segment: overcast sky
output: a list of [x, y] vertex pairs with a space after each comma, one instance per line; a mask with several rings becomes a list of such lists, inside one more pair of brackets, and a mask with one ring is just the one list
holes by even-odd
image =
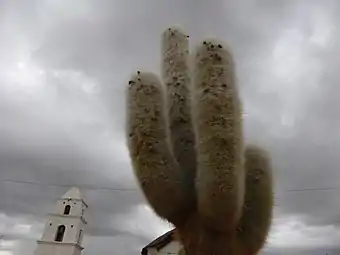
[[234, 51], [242, 98], [245, 106], [246, 137], [248, 141], [260, 143], [270, 149], [273, 158], [276, 193], [275, 219], [265, 255], [284, 254], [340, 254], [340, 228], [340, 133], [339, 94], [340, 38], [336, 28], [340, 26], [339, 10], [340, 2], [336, 0], [312, 1], [256, 0], [19, 0], [0, 0], [0, 238], [0, 255], [32, 255], [37, 241], [41, 236], [46, 214], [52, 210], [53, 202], [73, 185], [80, 186], [89, 206], [87, 217], [89, 223], [85, 239], [84, 255], [138, 254], [143, 246], [170, 228], [167, 224], [159, 220], [146, 205], [133, 177], [124, 137], [124, 91], [129, 75], [138, 68], [159, 72], [160, 54], [160, 33], [173, 24], [180, 25], [189, 33], [193, 44], [204, 37], [216, 37], [229, 42]]

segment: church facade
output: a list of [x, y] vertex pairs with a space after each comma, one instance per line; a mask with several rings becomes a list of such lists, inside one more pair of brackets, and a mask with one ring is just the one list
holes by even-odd
[[83, 198], [79, 189], [75, 187], [72, 188], [58, 200], [54, 210], [51, 214], [48, 215], [43, 234], [37, 245], [35, 255], [81, 255], [83, 249], [82, 242], [84, 234], [84, 230], [87, 223], [84, 217], [84, 212], [88, 207]]

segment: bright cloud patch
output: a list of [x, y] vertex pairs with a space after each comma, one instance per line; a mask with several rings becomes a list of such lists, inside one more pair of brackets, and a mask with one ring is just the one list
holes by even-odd
[[287, 217], [283, 217], [275, 220], [273, 228], [269, 240], [269, 246], [279, 248], [309, 248], [328, 247], [332, 247], [338, 245], [340, 238], [340, 230], [335, 227], [331, 225], [321, 226], [309, 226], [304, 223], [301, 217], [295, 216], [291, 216]]
[[113, 221], [116, 226], [119, 221], [122, 231], [128, 232], [132, 234], [137, 234], [151, 239], [163, 234], [167, 231], [171, 229], [170, 225], [164, 221], [160, 220], [156, 215], [150, 208], [150, 207], [144, 204], [142, 204], [135, 207], [130, 213], [122, 215], [117, 215]]

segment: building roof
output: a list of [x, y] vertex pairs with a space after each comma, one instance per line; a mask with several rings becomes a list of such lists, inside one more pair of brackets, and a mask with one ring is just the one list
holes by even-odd
[[62, 197], [62, 199], [76, 199], [83, 200], [83, 197], [79, 189], [80, 188], [74, 187], [73, 187], [65, 193]]
[[158, 250], [159, 250], [175, 239], [175, 234], [174, 230], [171, 230], [154, 240], [142, 249], [141, 255], [147, 255], [148, 253], [148, 249], [150, 248], [154, 248]]

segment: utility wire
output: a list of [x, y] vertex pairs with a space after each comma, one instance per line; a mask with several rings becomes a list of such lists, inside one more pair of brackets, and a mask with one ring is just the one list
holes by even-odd
[[93, 190], [99, 190], [118, 191], [138, 191], [138, 189], [126, 188], [117, 188], [103, 187], [87, 185], [76, 185], [60, 184], [44, 183], [40, 182], [28, 181], [8, 180], [1, 180], [0, 182], [14, 183], [26, 184], [37, 185], [45, 186], [60, 187], [71, 187], [76, 186], [82, 189]]
[[[82, 189], [93, 190], [99, 190], [118, 191], [122, 191], [122, 192], [126, 191], [135, 192], [139, 192], [139, 190], [135, 188], [116, 188], [104, 187], [89, 185], [79, 185], [61, 184], [43, 183], [41, 182], [29, 181], [9, 180], [1, 180], [0, 182], [15, 183], [27, 184], [36, 185], [46, 186], [61, 187], [71, 187], [76, 186]], [[297, 192], [321, 191], [325, 191], [340, 190], [340, 187], [327, 187], [325, 188], [312, 188], [292, 189], [284, 190], [280, 192], [286, 193]]]
[[338, 187], [329, 187], [325, 188], [312, 188], [296, 189], [291, 189], [284, 191], [287, 192], [297, 192], [312, 191], [324, 191], [339, 190], [340, 188]]

